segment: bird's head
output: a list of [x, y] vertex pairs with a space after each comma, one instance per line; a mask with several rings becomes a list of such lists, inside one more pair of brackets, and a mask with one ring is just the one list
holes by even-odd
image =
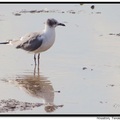
[[65, 24], [61, 23], [60, 23], [56, 20], [53, 18], [51, 19], [47, 19], [47, 20], [46, 24], [50, 27], [54, 28], [58, 26], [65, 26]]

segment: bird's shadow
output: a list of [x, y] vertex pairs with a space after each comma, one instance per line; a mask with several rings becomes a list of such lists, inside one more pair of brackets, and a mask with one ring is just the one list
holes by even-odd
[[2, 81], [9, 82], [11, 84], [12, 84], [18, 87], [19, 88], [21, 89], [19, 90], [24, 90], [25, 92], [31, 96], [36, 98], [44, 100], [42, 101], [44, 102], [40, 104], [43, 106], [44, 106], [44, 110], [47, 112], [53, 112], [58, 108], [63, 107], [63, 105], [55, 105], [54, 102], [55, 93], [60, 93], [60, 91], [55, 91], [51, 83], [48, 79], [48, 78], [40, 74], [40, 69], [35, 64], [34, 71], [32, 74], [17, 75], [16, 74], [15, 79], [5, 79]]

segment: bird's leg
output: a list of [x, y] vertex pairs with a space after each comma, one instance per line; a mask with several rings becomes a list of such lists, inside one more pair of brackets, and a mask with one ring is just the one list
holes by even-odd
[[40, 58], [40, 52], [38, 55], [38, 67], [40, 62], [40, 60], [39, 62]]
[[39, 67], [40, 63], [40, 53], [38, 53], [38, 74], [39, 76], [39, 71], [40, 71]]
[[39, 69], [40, 61], [40, 53], [38, 53], [38, 67]]
[[36, 67], [36, 54], [34, 54], [34, 59], [35, 65]]

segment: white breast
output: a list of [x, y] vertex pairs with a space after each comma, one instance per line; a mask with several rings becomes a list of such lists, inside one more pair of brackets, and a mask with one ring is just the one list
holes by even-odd
[[51, 29], [51, 30], [44, 31], [42, 37], [43, 37], [43, 41], [41, 46], [36, 50], [35, 49], [34, 53], [38, 53], [43, 52], [47, 50], [54, 44], [55, 38], [55, 29]]

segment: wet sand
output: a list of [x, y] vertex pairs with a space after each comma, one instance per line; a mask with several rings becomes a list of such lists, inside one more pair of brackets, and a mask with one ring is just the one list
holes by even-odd
[[22, 50], [16, 50], [13, 46], [5, 45], [0, 45], [0, 96], [1, 94], [0, 103], [0, 113], [22, 113], [53, 114], [57, 113], [76, 114], [119, 114], [120, 108], [120, 93], [120, 41], [119, 37], [120, 33], [119, 23], [120, 15], [119, 9], [120, 5], [114, 4], [115, 5], [109, 4], [66, 4], [62, 5], [56, 4], [30, 4], [20, 5], [16, 4], [12, 5], [8, 5], [0, 4], [0, 42], [5, 41], [11, 39], [18, 39], [25, 34], [30, 32], [39, 31], [44, 28], [44, 21], [48, 18], [54, 18], [63, 23], [66, 24], [66, 27], [60, 27], [56, 28], [56, 39], [55, 43], [52, 48], [45, 52], [41, 54], [40, 68], [38, 69], [34, 64], [33, 55], [26, 52]]

